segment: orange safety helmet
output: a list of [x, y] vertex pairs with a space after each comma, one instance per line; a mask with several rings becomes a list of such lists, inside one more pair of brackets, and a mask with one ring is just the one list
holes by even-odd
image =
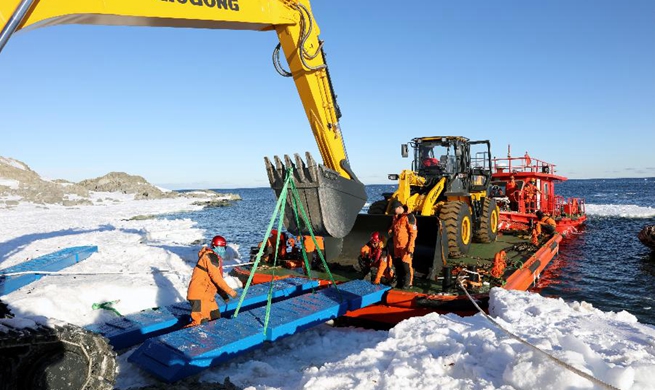
[[219, 247], [226, 247], [227, 244], [225, 238], [221, 236], [218, 235], [212, 238], [211, 244], [212, 248]]

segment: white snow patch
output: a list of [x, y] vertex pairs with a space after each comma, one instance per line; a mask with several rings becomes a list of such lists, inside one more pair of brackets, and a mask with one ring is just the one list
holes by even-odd
[[20, 183], [18, 180], [10, 179], [0, 178], [0, 186], [4, 186], [14, 190], [19, 188]]
[[22, 163], [14, 159], [10, 158], [2, 157], [0, 155], [0, 163], [4, 163], [6, 164], [22, 170], [26, 170], [29, 168]]

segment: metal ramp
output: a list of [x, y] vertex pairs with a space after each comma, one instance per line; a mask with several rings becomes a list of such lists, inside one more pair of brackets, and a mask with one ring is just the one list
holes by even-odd
[[[87, 258], [98, 250], [98, 246], [81, 246], [67, 248], [51, 253], [5, 269], [0, 270], [0, 296], [8, 294], [16, 290], [45, 276], [46, 275], [34, 273], [35, 272], [56, 272], [75, 264]], [[26, 274], [14, 275], [20, 273]]]
[[170, 383], [200, 372], [210, 367], [220, 364], [248, 351], [258, 348], [266, 341], [274, 341], [299, 332], [343, 315], [348, 311], [357, 309], [380, 302], [384, 294], [391, 287], [380, 285], [374, 285], [364, 280], [355, 280], [338, 285], [338, 289], [331, 286], [315, 292], [301, 295], [271, 304], [269, 324], [264, 333], [264, 325], [267, 308], [261, 307], [239, 312], [236, 318], [224, 318], [191, 328], [187, 328], [165, 335], [148, 339], [127, 360], [164, 381]]
[[[138, 313], [115, 318], [104, 323], [87, 326], [86, 329], [104, 336], [108, 339], [110, 344], [117, 350], [125, 349], [143, 342], [149, 338], [179, 330], [189, 323], [190, 317], [190, 305], [187, 301], [176, 303], [168, 306], [144, 310]], [[274, 302], [301, 294], [319, 286], [318, 281], [301, 278], [285, 278], [273, 282], [272, 300]], [[248, 310], [266, 304], [271, 283], [265, 283], [251, 286], [247, 291], [243, 302], [240, 311]], [[217, 300], [222, 317], [231, 318], [237, 307], [239, 300], [234, 298], [227, 303], [221, 304], [222, 298], [217, 295]], [[236, 292], [241, 296], [242, 290], [237, 288]]]

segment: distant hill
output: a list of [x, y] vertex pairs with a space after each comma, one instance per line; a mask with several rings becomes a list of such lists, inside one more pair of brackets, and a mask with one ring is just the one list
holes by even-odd
[[90, 193], [97, 192], [102, 192], [128, 194], [134, 194], [134, 199], [155, 199], [183, 197], [226, 198], [233, 200], [239, 200], [240, 196], [229, 194], [223, 195], [210, 190], [196, 191], [184, 194], [160, 188], [151, 184], [143, 177], [120, 172], [111, 172], [103, 176], [74, 183], [63, 179], [47, 180], [42, 178], [26, 164], [18, 160], [0, 156], [0, 207], [14, 206], [23, 201], [41, 204], [61, 204], [65, 206], [72, 206], [86, 204], [93, 204]]
[[20, 200], [43, 204], [53, 204], [58, 203], [66, 205], [72, 205], [84, 203], [91, 204], [88, 190], [82, 186], [63, 180], [59, 180], [51, 181], [43, 179], [25, 163], [14, 159], [0, 156], [0, 205], [5, 204], [10, 205], [17, 204]]
[[122, 172], [111, 172], [103, 176], [93, 179], [83, 180], [77, 184], [90, 191], [101, 192], [120, 192], [126, 194], [135, 194], [135, 199], [150, 199], [173, 198], [178, 197], [179, 193], [170, 190], [165, 191], [149, 183], [143, 177], [129, 174]]

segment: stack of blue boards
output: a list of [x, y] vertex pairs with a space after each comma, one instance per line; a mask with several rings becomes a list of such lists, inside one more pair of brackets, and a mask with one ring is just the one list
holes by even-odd
[[[106, 337], [115, 350], [128, 348], [140, 343], [149, 338], [172, 332], [180, 329], [190, 322], [190, 304], [186, 301], [163, 307], [148, 309], [137, 313], [115, 318], [102, 324], [94, 324], [86, 327], [87, 330], [100, 334]], [[273, 282], [272, 291], [272, 301], [274, 302], [306, 292], [318, 286], [318, 281], [303, 278], [285, 278]], [[249, 286], [239, 312], [266, 304], [271, 287], [270, 283]], [[237, 289], [239, 297], [222, 304], [223, 300], [220, 296], [216, 297], [222, 317], [231, 318], [237, 307], [243, 290]]]
[[261, 306], [238, 312], [237, 317], [229, 318], [225, 317], [196, 327], [186, 328], [160, 336], [148, 339], [129, 356], [129, 361], [169, 384], [222, 363], [253, 349], [260, 347], [265, 341], [273, 341], [299, 332], [343, 315], [348, 311], [354, 310], [380, 302], [384, 294], [391, 287], [380, 285], [374, 285], [364, 280], [354, 280], [335, 286], [330, 286], [322, 289], [275, 302], [271, 305], [268, 325], [265, 330], [266, 306]]
[[[58, 272], [87, 258], [92, 254], [98, 251], [98, 246], [80, 246], [67, 248], [42, 256], [38, 257], [15, 266], [0, 270], [0, 296], [8, 294], [22, 287], [39, 279], [45, 275], [28, 272]], [[6, 275], [21, 272], [27, 272], [27, 274], [11, 276]]]

